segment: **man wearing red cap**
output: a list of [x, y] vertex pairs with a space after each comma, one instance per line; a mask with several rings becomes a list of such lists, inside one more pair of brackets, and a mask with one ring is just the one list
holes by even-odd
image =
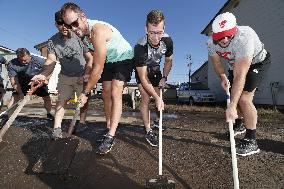
[[[212, 27], [213, 33], [207, 42], [209, 55], [210, 59], [214, 66], [215, 71], [220, 77], [222, 86], [225, 90], [230, 86], [231, 96], [231, 101], [226, 110], [226, 119], [235, 122], [234, 127], [235, 135], [246, 132], [244, 139], [236, 146], [236, 151], [238, 155], [245, 156], [260, 152], [256, 140], [257, 111], [252, 101], [253, 101], [254, 93], [270, 64], [270, 55], [264, 48], [263, 44], [254, 30], [248, 26], [238, 26], [236, 23], [236, 17], [231, 13], [227, 12], [217, 16], [213, 22]], [[227, 61], [229, 66], [228, 77], [226, 76], [224, 68], [221, 62], [221, 57]]]

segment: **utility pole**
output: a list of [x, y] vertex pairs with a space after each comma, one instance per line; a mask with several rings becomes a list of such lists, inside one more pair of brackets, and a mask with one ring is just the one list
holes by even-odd
[[189, 85], [191, 82], [191, 68], [193, 63], [192, 60], [191, 54], [187, 54], [186, 56], [187, 62], [188, 63], [187, 65], [189, 68], [188, 77]]

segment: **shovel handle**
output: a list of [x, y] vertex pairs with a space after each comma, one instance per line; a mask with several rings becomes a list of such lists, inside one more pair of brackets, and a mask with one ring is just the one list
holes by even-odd
[[[159, 175], [162, 175], [162, 114], [163, 116], [162, 108], [159, 113]], [[163, 89], [164, 88], [160, 87], [160, 97], [161, 101], [163, 97]]]
[[[236, 154], [235, 141], [234, 137], [233, 122], [232, 120], [229, 120], [229, 127], [230, 139], [231, 151], [232, 161], [233, 173], [234, 189], [239, 189], [239, 183], [238, 174], [237, 159]], [[229, 88], [230, 87], [226, 88], [227, 100], [227, 107], [230, 103], [230, 93]]]
[[77, 103], [74, 116], [73, 117], [70, 125], [68, 131], [68, 135], [71, 136], [74, 130], [77, 119], [80, 113], [80, 111], [81, 103], [79, 103], [81, 102]]

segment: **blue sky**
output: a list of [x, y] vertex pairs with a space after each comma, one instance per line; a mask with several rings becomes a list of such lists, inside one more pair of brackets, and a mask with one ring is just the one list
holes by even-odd
[[[166, 32], [172, 37], [174, 44], [174, 56], [173, 67], [167, 81], [183, 82], [187, 80], [188, 69], [186, 61], [186, 54], [192, 54], [193, 63], [192, 67], [192, 71], [198, 69], [207, 58], [207, 50], [206, 45], [207, 37], [200, 34], [200, 33], [224, 4], [228, 0], [203, 0], [201, 1], [195, 0], [106, 0], [83, 0], [79, 1], [71, 1], [78, 4], [85, 12], [90, 19], [102, 20], [108, 22], [117, 28], [133, 47], [138, 39], [145, 34], [145, 21], [147, 13], [153, 9], [159, 9], [164, 12], [166, 19]], [[0, 45], [13, 49], [20, 47], [25, 47], [34, 53], [40, 53], [32, 47], [37, 44], [45, 41], [58, 31], [54, 25], [54, 14], [67, 1], [57, 0], [0, 0]]]

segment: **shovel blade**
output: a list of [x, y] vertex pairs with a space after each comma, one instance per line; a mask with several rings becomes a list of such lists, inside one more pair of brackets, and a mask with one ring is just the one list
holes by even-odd
[[157, 176], [159, 177], [155, 179], [151, 179], [146, 182], [146, 188], [149, 189], [175, 189], [175, 182], [172, 180], [168, 180], [166, 177], [162, 176]]

